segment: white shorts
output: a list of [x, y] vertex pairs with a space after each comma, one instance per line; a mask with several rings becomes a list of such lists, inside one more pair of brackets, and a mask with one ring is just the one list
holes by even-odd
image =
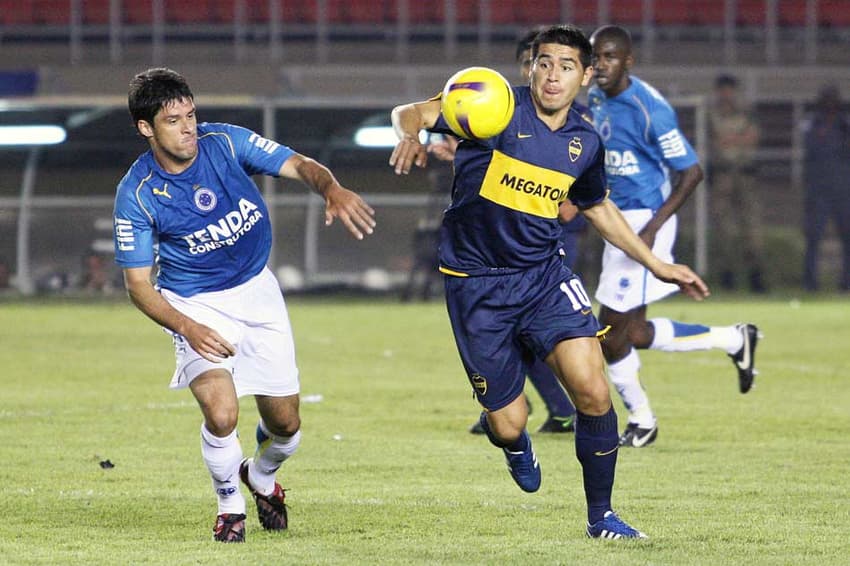
[[[622, 251], [606, 241], [602, 261], [602, 269], [595, 297], [598, 302], [615, 311], [622, 313], [659, 300], [679, 290], [677, 285], [660, 281], [656, 278], [643, 266], [629, 257]], [[655, 255], [665, 262], [673, 262], [673, 247], [675, 242], [678, 218], [674, 215], [658, 230], [652, 250]], [[649, 221], [653, 215], [653, 211], [649, 209], [623, 210], [624, 218], [637, 234]]]
[[261, 273], [241, 285], [222, 291], [200, 293], [191, 297], [183, 297], [165, 289], [161, 290], [162, 296], [176, 309], [190, 318], [215, 330], [236, 348], [236, 354], [218, 363], [209, 362], [191, 348], [182, 335], [166, 330], [174, 339], [176, 367], [170, 386], [174, 389], [185, 388], [197, 376], [211, 369], [225, 369], [231, 373], [238, 396], [250, 395], [287, 396], [299, 393], [299, 378], [291, 327], [285, 303], [277, 281], [269, 269], [265, 268]]

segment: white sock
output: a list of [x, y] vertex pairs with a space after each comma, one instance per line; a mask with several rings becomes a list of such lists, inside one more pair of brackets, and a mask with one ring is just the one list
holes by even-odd
[[656, 318], [649, 321], [655, 328], [655, 336], [649, 349], [671, 352], [677, 352], [707, 350], [715, 348], [723, 350], [730, 354], [737, 352], [743, 346], [743, 336], [736, 326], [710, 327], [698, 324], [687, 324], [664, 318]]
[[643, 388], [639, 378], [640, 360], [636, 350], [632, 348], [627, 356], [620, 360], [608, 365], [608, 377], [617, 390], [625, 406], [629, 412], [629, 422], [637, 424], [640, 428], [652, 428], [655, 424], [655, 418], [650, 406], [648, 398]]
[[290, 437], [277, 436], [268, 431], [264, 423], [260, 420], [259, 427], [266, 438], [259, 444], [252, 460], [249, 464], [248, 473], [251, 485], [261, 494], [268, 495], [274, 491], [275, 474], [282, 464], [286, 460], [295, 452], [300, 443], [301, 437], [300, 430]]
[[201, 430], [201, 448], [203, 459], [211, 475], [212, 483], [218, 498], [218, 513], [237, 513], [244, 514], [246, 506], [244, 498], [239, 489], [239, 466], [243, 456], [236, 429], [224, 438], [216, 437], [202, 423]]

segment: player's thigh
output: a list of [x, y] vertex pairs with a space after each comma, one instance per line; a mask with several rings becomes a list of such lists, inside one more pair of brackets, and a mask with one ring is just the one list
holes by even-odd
[[598, 338], [592, 337], [580, 337], [560, 341], [545, 360], [562, 382], [578, 410], [583, 413], [591, 415], [600, 415], [607, 412], [611, 404], [608, 386], [604, 373], [604, 361]]

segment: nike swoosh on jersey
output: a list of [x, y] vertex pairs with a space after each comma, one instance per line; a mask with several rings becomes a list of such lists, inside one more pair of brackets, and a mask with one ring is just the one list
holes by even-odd
[[532, 134], [528, 134], [518, 133], [517, 136], [517, 138], [522, 139], [526, 139], [534, 136]]

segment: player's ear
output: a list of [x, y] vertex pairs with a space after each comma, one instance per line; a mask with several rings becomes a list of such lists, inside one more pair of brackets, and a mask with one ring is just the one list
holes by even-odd
[[581, 86], [588, 86], [592, 79], [594, 73], [594, 69], [592, 65], [585, 68], [581, 84]]
[[153, 137], [154, 134], [152, 125], [145, 120], [137, 120], [136, 125], [137, 129], [142, 136], [146, 138]]
[[634, 56], [630, 53], [626, 56], [625, 61], [625, 69], [629, 71], [632, 67], [634, 63]]

